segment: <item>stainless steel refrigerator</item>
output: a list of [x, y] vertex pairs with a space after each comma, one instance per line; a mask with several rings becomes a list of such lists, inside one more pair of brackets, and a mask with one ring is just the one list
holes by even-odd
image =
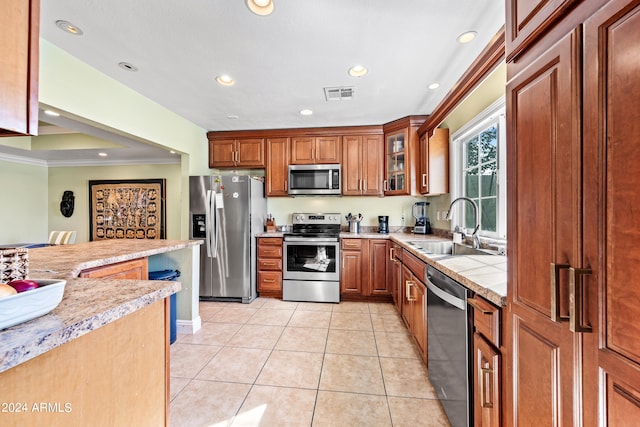
[[256, 233], [263, 232], [266, 218], [266, 200], [264, 196], [264, 182], [258, 178], [246, 176], [190, 176], [190, 239], [205, 241], [200, 247], [200, 299], [240, 301], [247, 304], [257, 297], [256, 282]]

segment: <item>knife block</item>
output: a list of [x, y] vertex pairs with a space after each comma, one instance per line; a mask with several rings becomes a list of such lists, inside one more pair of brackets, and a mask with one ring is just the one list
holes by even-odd
[[276, 232], [276, 226], [275, 219], [267, 219], [266, 222], [266, 232]]

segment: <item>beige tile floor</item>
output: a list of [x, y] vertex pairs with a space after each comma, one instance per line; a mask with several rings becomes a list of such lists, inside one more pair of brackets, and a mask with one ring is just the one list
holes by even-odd
[[170, 423], [172, 427], [197, 426], [223, 427], [278, 426], [449, 426], [440, 404], [428, 380], [426, 368], [420, 359], [403, 323], [392, 304], [353, 302], [331, 304], [286, 302], [273, 299], [259, 298], [250, 304], [214, 302], [200, 302], [202, 329], [194, 335], [180, 335], [171, 348], [171, 392]]

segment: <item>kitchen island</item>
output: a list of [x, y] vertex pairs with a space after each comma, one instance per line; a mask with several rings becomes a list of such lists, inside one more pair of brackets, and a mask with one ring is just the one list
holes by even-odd
[[65, 279], [67, 284], [62, 302], [49, 314], [4, 330], [0, 333], [0, 425], [166, 425], [169, 399], [169, 296], [180, 290], [181, 284], [177, 282], [138, 280], [126, 278], [80, 278], [83, 272], [179, 250], [201, 244], [195, 241], [142, 240], [138, 241], [101, 241], [29, 250], [30, 279]]

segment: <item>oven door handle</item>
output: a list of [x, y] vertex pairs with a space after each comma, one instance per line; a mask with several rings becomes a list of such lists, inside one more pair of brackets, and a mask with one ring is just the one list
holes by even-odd
[[287, 236], [283, 240], [290, 242], [307, 242], [311, 243], [316, 242], [338, 242], [338, 238], [334, 237], [303, 237]]

